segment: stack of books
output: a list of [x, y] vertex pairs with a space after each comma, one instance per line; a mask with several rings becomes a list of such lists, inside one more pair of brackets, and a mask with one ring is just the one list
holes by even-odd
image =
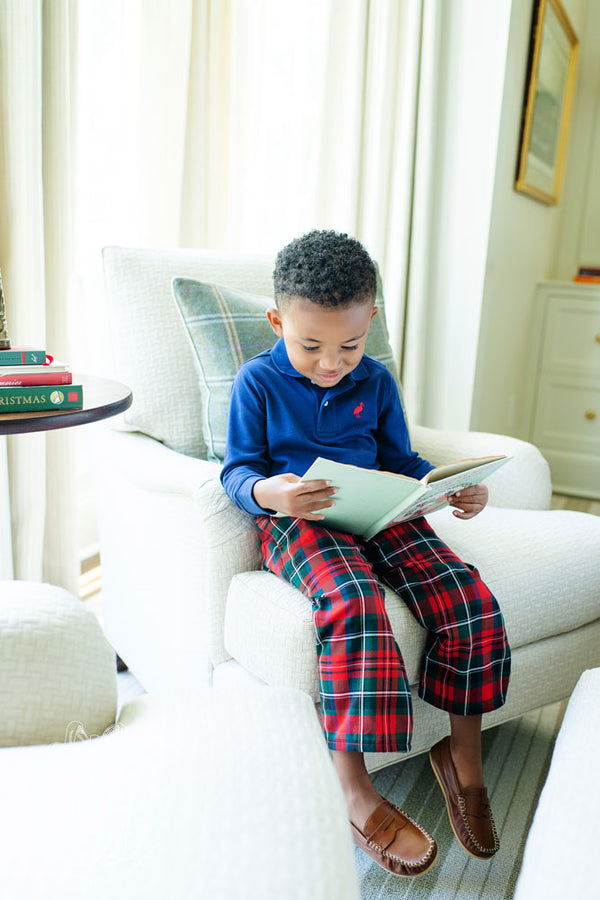
[[578, 268], [577, 274], [573, 280], [579, 283], [600, 283], [600, 268], [594, 267], [584, 266]]
[[72, 410], [81, 409], [83, 405], [83, 394], [82, 385], [72, 383], [72, 373], [67, 365], [56, 361], [43, 350], [26, 347], [19, 347], [0, 351], [0, 413], [12, 413], [57, 410]]

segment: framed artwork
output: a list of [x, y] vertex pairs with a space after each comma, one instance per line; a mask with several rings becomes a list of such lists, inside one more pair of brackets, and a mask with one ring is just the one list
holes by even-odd
[[515, 188], [546, 204], [558, 204], [563, 179], [579, 42], [560, 0], [536, 0], [534, 7], [527, 79], [526, 84], [518, 164]]

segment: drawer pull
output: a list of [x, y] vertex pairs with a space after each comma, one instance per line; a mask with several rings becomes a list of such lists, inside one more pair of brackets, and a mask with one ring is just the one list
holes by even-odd
[[585, 413], [585, 418], [591, 421], [595, 419], [596, 417], [596, 412], [592, 410], [587, 410]]
[[598, 343], [600, 343], [600, 332], [595, 335], [595, 341]]

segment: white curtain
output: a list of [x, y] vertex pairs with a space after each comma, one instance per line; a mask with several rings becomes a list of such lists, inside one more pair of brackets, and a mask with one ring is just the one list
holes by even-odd
[[[423, 0], [70, 0], [5, 0], [0, 4], [2, 51], [2, 146], [1, 201], [8, 213], [0, 225], [0, 265], [3, 271], [11, 336], [23, 343], [41, 342], [80, 371], [110, 374], [108, 331], [103, 314], [100, 248], [106, 244], [215, 247], [273, 252], [297, 234], [314, 227], [331, 227], [352, 233], [365, 242], [382, 269], [393, 346], [399, 359], [402, 352], [413, 205], [412, 197]], [[67, 447], [75, 441], [65, 432], [48, 437], [24, 436], [13, 439], [0, 459], [0, 490], [11, 511], [11, 535], [2, 532], [3, 577], [42, 577], [72, 587], [78, 548], [72, 529], [74, 492]]]
[[[58, 358], [70, 358], [69, 285], [71, 269], [71, 67], [70, 36], [71, 18], [68, 0], [43, 3], [38, 0], [5, 0], [0, 6], [1, 70], [0, 97], [0, 209], [0, 257], [8, 316], [9, 333], [13, 343], [42, 346]], [[52, 581], [75, 590], [77, 586], [77, 528], [74, 497], [70, 479], [73, 464], [72, 445], [67, 431], [49, 435], [22, 435], [4, 439], [0, 450], [2, 529], [0, 540], [0, 576]]]
[[437, 128], [439, 119], [438, 105], [440, 101], [439, 78], [440, 43], [442, 39], [439, 0], [423, 0], [421, 17], [420, 56], [418, 71], [417, 102], [417, 119], [414, 131], [413, 172], [410, 224], [408, 239], [406, 291], [402, 303], [403, 324], [401, 330], [400, 358], [404, 400], [412, 420], [422, 422], [428, 379], [428, 366], [431, 362], [427, 353], [430, 323], [430, 305], [428, 301], [432, 269], [436, 264], [432, 251], [432, 235], [435, 231], [437, 212], [434, 175], [438, 164], [436, 156], [440, 151], [440, 140]]
[[[106, 0], [101, 4], [81, 4], [78, 19], [78, 156], [77, 221], [89, 220], [86, 229], [78, 229], [78, 272], [88, 296], [88, 314], [97, 314], [99, 247], [109, 242], [147, 246], [192, 246], [271, 251], [310, 227], [335, 227], [362, 238], [380, 264], [384, 276], [393, 344], [399, 356], [401, 348], [409, 237], [422, 0], [144, 0]], [[86, 350], [86, 360], [96, 355], [99, 342]], [[96, 288], [89, 275], [96, 268]]]

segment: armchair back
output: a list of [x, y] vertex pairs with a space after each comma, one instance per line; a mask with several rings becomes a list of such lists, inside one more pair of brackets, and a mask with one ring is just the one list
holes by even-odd
[[273, 255], [242, 254], [208, 250], [173, 250], [139, 249], [113, 246], [103, 249], [103, 261], [113, 352], [114, 376], [133, 388], [133, 404], [122, 418], [118, 427], [147, 434], [179, 453], [206, 459], [206, 448], [202, 431], [202, 414], [197, 375], [189, 342], [172, 295], [172, 278], [183, 276], [221, 284], [267, 297], [272, 296]]

